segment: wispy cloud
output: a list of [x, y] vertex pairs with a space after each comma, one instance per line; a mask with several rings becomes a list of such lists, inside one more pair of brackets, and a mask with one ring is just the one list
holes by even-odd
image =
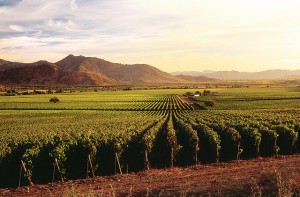
[[68, 21], [60, 20], [50, 19], [47, 21], [47, 25], [51, 28], [56, 28], [57, 30], [62, 29], [64, 29], [70, 31], [77, 27], [76, 26], [73, 22], [72, 20], [66, 20]]
[[69, 6], [70, 4], [70, 8], [73, 10], [76, 10], [78, 6], [75, 0], [71, 0]]
[[[113, 61], [127, 63], [149, 63], [168, 71], [173, 70], [195, 70], [216, 69], [222, 65], [222, 70], [231, 69], [246, 70], [251, 66], [252, 69], [261, 69], [261, 65], [272, 67], [288, 66], [286, 59], [294, 60], [294, 66], [300, 63], [298, 56], [300, 45], [299, 35], [300, 31], [300, 3], [296, 0], [290, 0], [288, 4], [285, 0], [254, 0], [250, 1], [230, 0], [189, 0], [185, 1], [177, 0], [114, 0], [110, 1], [96, 0], [0, 0], [0, 58], [21, 61], [34, 61], [46, 56], [50, 61], [56, 61], [70, 53], [101, 57]], [[260, 65], [256, 67], [251, 65]]]
[[10, 25], [10, 27], [9, 25], [10, 29], [18, 32], [24, 32], [25, 31], [24, 27], [23, 27], [19, 25]]
[[23, 0], [0, 0], [0, 7], [11, 6], [15, 5], [22, 1]]

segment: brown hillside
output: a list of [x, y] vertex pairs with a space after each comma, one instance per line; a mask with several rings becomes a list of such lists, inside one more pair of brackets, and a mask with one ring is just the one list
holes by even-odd
[[1, 83], [6, 84], [10, 83], [17, 84], [50, 84], [55, 83], [56, 80], [59, 76], [60, 70], [55, 64], [49, 63], [46, 63], [36, 66], [13, 68], [0, 72], [0, 79]]
[[110, 85], [122, 83], [131, 84], [170, 83], [198, 82], [202, 80], [199, 77], [192, 80], [190, 77], [177, 77], [162, 71], [152, 66], [144, 64], [124, 65], [125, 64], [114, 63], [94, 57], [89, 57], [69, 55], [63, 59], [55, 63], [55, 64], [44, 61], [40, 61], [33, 63], [25, 63], [11, 62], [3, 60], [0, 60], [0, 84], [32, 84], [51, 85], [55, 84], [68, 85]]
[[210, 82], [219, 81], [216, 79], [203, 76], [199, 76], [183, 75], [176, 75], [176, 77], [186, 81], [197, 82]]
[[60, 84], [73, 85], [109, 85], [114, 83], [114, 81], [101, 74], [97, 73], [87, 72], [67, 72], [63, 71], [57, 82]]
[[149, 65], [143, 64], [135, 64], [133, 65], [123, 65], [122, 67], [115, 69], [114, 68], [115, 72], [110, 72], [106, 74], [109, 75], [109, 76], [120, 81], [126, 82], [141, 83], [175, 83], [186, 82], [169, 74]]
[[76, 71], [80, 72], [93, 73], [100, 73], [105, 77], [109, 78], [114, 81], [130, 83], [169, 83], [184, 82], [184, 80], [180, 79], [149, 65], [141, 64], [130, 65], [126, 65], [115, 63], [110, 62], [105, 60], [93, 57], [76, 56], [70, 55], [56, 63], [61, 69], [66, 70], [72, 72]]
[[0, 72], [3, 71], [10, 69], [16, 68], [27, 67], [32, 67], [47, 63], [47, 61], [42, 60], [32, 63], [28, 63], [12, 62], [0, 59]]
[[95, 73], [77, 72], [76, 71], [72, 72], [68, 72], [63, 70], [56, 65], [52, 63], [45, 63], [40, 65], [34, 66], [13, 68], [0, 72], [0, 80], [2, 84], [26, 84], [33, 85], [31, 84], [51, 85], [55, 84], [76, 85], [91, 85], [110, 84], [113, 82], [109, 79], [104, 78], [99, 74]]

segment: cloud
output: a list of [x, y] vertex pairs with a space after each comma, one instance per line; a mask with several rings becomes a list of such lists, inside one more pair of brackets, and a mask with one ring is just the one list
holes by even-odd
[[23, 0], [0, 0], [0, 7], [7, 6], [12, 6], [17, 4]]
[[69, 6], [70, 4], [70, 8], [73, 10], [76, 10], [78, 6], [76, 2], [76, 0], [71, 0]]
[[76, 26], [72, 20], [65, 20], [67, 21], [61, 20], [49, 19], [47, 23], [48, 26], [54, 28], [60, 29], [64, 29], [70, 31], [76, 28]]
[[[226, 1], [220, 0], [189, 0], [185, 1], [177, 0], [115, 0], [111, 1], [87, 0], [4, 0], [0, 1], [0, 30], [1, 58], [10, 57], [30, 58], [37, 61], [41, 55], [51, 54], [49, 61], [55, 61], [69, 53], [96, 56], [119, 62], [130, 63], [150, 63], [168, 70], [173, 70], [172, 66], [189, 65], [226, 65], [230, 64], [239, 65], [243, 63], [249, 67], [255, 58], [264, 64], [270, 60], [280, 62], [280, 58], [297, 59], [297, 53], [300, 49], [299, 31], [300, 23], [300, 4], [298, 0], [290, 0], [288, 4], [283, 0], [254, 0], [250, 1], [230, 0]], [[232, 61], [236, 56], [237, 62]], [[34, 56], [26, 54], [37, 54]]]
[[24, 32], [25, 30], [25, 28], [21, 26], [17, 25], [10, 25], [10, 27], [9, 25], [10, 29], [18, 32]]

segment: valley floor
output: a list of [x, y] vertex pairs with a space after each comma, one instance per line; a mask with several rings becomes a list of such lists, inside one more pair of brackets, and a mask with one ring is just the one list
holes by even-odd
[[0, 196], [97, 196], [202, 196], [259, 196], [260, 193], [263, 196], [290, 196], [291, 193], [294, 196], [300, 196], [300, 154], [289, 156], [279, 156], [271, 158], [258, 158], [250, 160], [242, 160], [225, 163], [212, 164], [192, 166], [183, 168], [176, 167], [168, 169], [152, 169], [148, 171], [119, 175], [68, 181], [64, 183], [56, 183], [45, 185], [36, 185], [29, 187], [24, 186], [17, 189], [0, 189]]

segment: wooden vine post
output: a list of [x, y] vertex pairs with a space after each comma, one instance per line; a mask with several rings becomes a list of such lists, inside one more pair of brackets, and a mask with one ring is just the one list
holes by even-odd
[[115, 153], [115, 158], [117, 162], [120, 174], [122, 175], [122, 171], [119, 159], [117, 153]]
[[237, 158], [235, 159], [239, 160], [240, 158], [241, 151], [240, 148], [240, 142], [237, 147]]
[[172, 146], [171, 151], [171, 153], [170, 158], [171, 156], [170, 161], [170, 167], [173, 168], [174, 164], [174, 149]]
[[145, 170], [149, 170], [150, 168], [150, 164], [148, 158], [148, 154], [147, 150], [145, 150], [144, 155], [145, 156], [144, 161], [144, 166]]
[[216, 163], [219, 163], [219, 154], [218, 145], [216, 143], [215, 147], [216, 145]]
[[195, 159], [195, 165], [198, 165], [198, 157], [197, 148], [195, 151], [195, 157], [194, 155]]
[[[64, 180], [59, 166], [58, 161], [55, 157], [55, 165], [58, 171], [62, 182], [64, 182]], [[54, 170], [54, 172], [55, 172], [55, 171]]]
[[[29, 175], [24, 162], [21, 160], [21, 169], [23, 169], [28, 181], [30, 186], [33, 186], [34, 185]], [[19, 185], [20, 187], [21, 180], [21, 176], [22, 170], [20, 172], [20, 176]]]
[[90, 166], [91, 171], [91, 175], [93, 179], [95, 176], [94, 170], [91, 159], [90, 155], [88, 155], [88, 159], [87, 164], [88, 162], [87, 169], [87, 179], [88, 177], [88, 170]]

